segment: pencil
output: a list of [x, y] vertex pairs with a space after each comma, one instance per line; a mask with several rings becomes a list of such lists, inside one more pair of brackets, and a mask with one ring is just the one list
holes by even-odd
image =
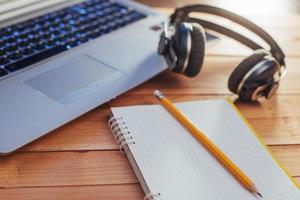
[[193, 124], [180, 110], [176, 108], [174, 104], [169, 100], [158, 90], [157, 89], [154, 93], [154, 94], [161, 102], [164, 107], [181, 123], [189, 130], [212, 155], [235, 177], [245, 188], [259, 197], [262, 197], [262, 194], [258, 192], [258, 191], [254, 184], [248, 176], [235, 164], [226, 156], [226, 154], [221, 151], [207, 136], [198, 129], [198, 127]]

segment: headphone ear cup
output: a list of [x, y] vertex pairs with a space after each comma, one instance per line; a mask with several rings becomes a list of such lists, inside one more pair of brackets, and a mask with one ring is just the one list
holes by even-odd
[[184, 72], [185, 75], [189, 77], [194, 77], [200, 73], [203, 64], [205, 53], [205, 44], [206, 40], [205, 36], [205, 32], [202, 26], [198, 24], [195, 23], [191, 23], [192, 28], [191, 33], [191, 48], [187, 66], [185, 71]]
[[236, 94], [237, 94], [238, 87], [240, 83], [246, 74], [258, 63], [266, 56], [270, 54], [270, 53], [265, 50], [258, 50], [260, 51], [255, 51], [254, 54], [253, 54], [245, 59], [234, 69], [229, 78], [228, 83], [228, 87], [230, 91]]
[[188, 23], [183, 22], [183, 23], [178, 24], [177, 28], [174, 35], [172, 37], [173, 44], [173, 48], [176, 54], [177, 58], [176, 64], [172, 70], [174, 72], [178, 73], [182, 73], [182, 68], [183, 70], [184, 63], [187, 58], [185, 57], [187, 57], [188, 39], [190, 32]]

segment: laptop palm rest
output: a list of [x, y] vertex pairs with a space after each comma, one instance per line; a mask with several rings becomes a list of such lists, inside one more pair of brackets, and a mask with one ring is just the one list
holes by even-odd
[[88, 55], [79, 55], [61, 65], [43, 73], [24, 81], [28, 85], [34, 89], [63, 105], [66, 105], [75, 101], [81, 97], [89, 94], [96, 91], [103, 86], [116, 80], [116, 75], [120, 77], [124, 75], [119, 71], [103, 63]]

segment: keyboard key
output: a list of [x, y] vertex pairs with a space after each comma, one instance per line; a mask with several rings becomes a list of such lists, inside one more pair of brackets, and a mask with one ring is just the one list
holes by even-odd
[[4, 41], [8, 43], [12, 43], [16, 42], [16, 38], [13, 36], [8, 38]]
[[9, 45], [7, 46], [3, 49], [7, 52], [13, 52], [17, 50], [17, 47], [14, 45]]
[[25, 39], [23, 40], [18, 43], [18, 46], [23, 47], [27, 47], [29, 45], [29, 41]]
[[0, 50], [0, 56], [1, 56], [5, 55], [5, 51], [1, 49]]
[[13, 53], [9, 55], [8, 54], [8, 58], [12, 60], [17, 60], [23, 57], [21, 53], [19, 52], [21, 51], [17, 51]]
[[28, 46], [24, 48], [24, 50], [23, 48], [21, 52], [25, 55], [28, 55], [33, 53], [34, 52], [31, 46]]
[[8, 63], [10, 60], [6, 57], [8, 56], [4, 56], [0, 57], [0, 65], [4, 65]]
[[46, 46], [44, 42], [39, 42], [33, 47], [37, 50], [41, 50], [45, 49]]
[[31, 35], [27, 38], [29, 38], [28, 41], [32, 43], [36, 43], [40, 41], [40, 37], [39, 39], [38, 35]]
[[4, 69], [0, 68], [0, 77], [2, 77], [8, 74]]

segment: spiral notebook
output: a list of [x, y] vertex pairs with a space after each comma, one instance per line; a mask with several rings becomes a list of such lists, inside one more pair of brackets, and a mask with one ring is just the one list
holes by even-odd
[[[121, 149], [125, 152], [138, 179], [145, 193], [145, 199], [164, 200], [254, 200], [258, 198], [241, 186], [236, 180], [186, 129], [161, 105], [144, 105], [140, 106], [119, 107], [112, 108], [113, 117], [109, 121], [109, 125]], [[191, 120], [234, 162], [251, 178], [262, 195], [264, 200], [300, 200], [300, 187], [288, 174], [258, 137], [230, 100], [210, 100], [180, 103], [175, 104]]]

